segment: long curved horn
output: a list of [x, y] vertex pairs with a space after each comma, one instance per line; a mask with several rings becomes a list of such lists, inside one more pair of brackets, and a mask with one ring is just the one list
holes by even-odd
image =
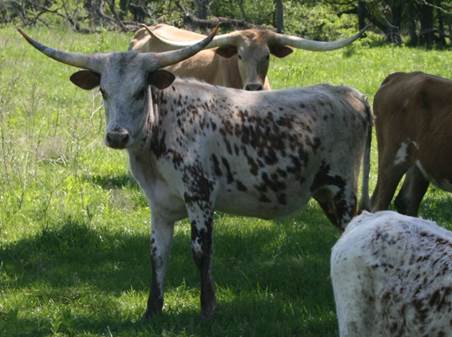
[[320, 41], [310, 40], [295, 36], [291, 36], [277, 33], [274, 33], [273, 42], [283, 45], [285, 45], [300, 49], [312, 51], [326, 51], [338, 49], [346, 46], [350, 44], [361, 36], [368, 27], [368, 26], [362, 29], [356, 34], [348, 38], [328, 42]]
[[92, 71], [99, 72], [100, 70], [100, 55], [89, 55], [77, 53], [70, 53], [57, 50], [46, 46], [33, 39], [23, 32], [21, 29], [17, 28], [18, 32], [34, 47], [41, 52], [49, 57], [66, 64], [85, 69], [94, 70]]
[[[203, 39], [189, 40], [183, 41], [170, 39], [157, 32], [150, 29], [146, 26], [142, 25], [152, 37], [170, 46], [178, 48], [187, 47], [199, 42]], [[209, 49], [223, 46], [225, 45], [234, 44], [234, 39], [236, 34], [232, 32], [232, 33], [223, 34], [215, 36], [213, 39], [204, 49]]]
[[148, 53], [157, 59], [158, 67], [163, 67], [177, 63], [194, 55], [206, 47], [210, 43], [217, 32], [220, 25], [217, 25], [210, 33], [206, 38], [194, 44], [193, 43], [189, 46], [184, 48], [172, 51], [163, 52], [159, 53]]

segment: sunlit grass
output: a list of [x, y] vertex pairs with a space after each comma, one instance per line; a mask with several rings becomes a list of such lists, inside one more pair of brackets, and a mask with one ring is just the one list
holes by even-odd
[[[12, 28], [2, 28], [0, 35], [0, 337], [25, 336], [229, 336], [337, 336], [334, 304], [329, 277], [329, 252], [339, 234], [312, 200], [304, 210], [291, 217], [270, 221], [217, 214], [215, 218], [214, 245], [214, 277], [216, 281], [219, 305], [215, 318], [207, 323], [199, 320], [199, 278], [191, 258], [189, 226], [185, 220], [177, 226], [169, 269], [164, 314], [151, 322], [142, 322], [150, 279], [148, 250], [149, 212], [144, 197], [128, 173], [125, 153], [108, 149], [103, 144], [104, 118], [98, 91], [85, 92], [72, 85], [68, 79], [74, 69], [46, 58], [26, 44]], [[372, 98], [382, 80], [391, 72], [420, 70], [452, 78], [452, 60], [450, 52], [427, 51], [404, 48], [383, 47], [370, 49], [355, 47], [328, 53], [296, 52], [284, 59], [272, 59], [270, 75], [273, 88], [300, 86], [324, 82], [354, 86]], [[44, 29], [33, 29], [28, 32], [34, 37], [56, 48], [84, 52], [126, 50], [130, 36], [116, 33], [81, 35], [63, 30], [50, 32]], [[434, 219], [451, 229], [450, 194], [431, 188], [421, 209], [423, 215]], [[376, 155], [374, 147], [371, 185], [375, 185]]]

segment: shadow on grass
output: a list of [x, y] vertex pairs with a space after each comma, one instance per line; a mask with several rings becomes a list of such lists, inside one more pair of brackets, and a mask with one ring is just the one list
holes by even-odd
[[[197, 310], [191, 309], [183, 310], [176, 313], [168, 312], [155, 317], [150, 321], [140, 318], [136, 320], [125, 319], [115, 314], [105, 314], [100, 316], [88, 314], [80, 315], [76, 317], [71, 316], [70, 311], [60, 312], [61, 317], [50, 317], [46, 319], [34, 317], [23, 318], [16, 312], [9, 312], [0, 316], [0, 328], [10, 336], [25, 336], [42, 337], [49, 336], [49, 331], [58, 336], [85, 336], [161, 336], [240, 336], [255, 337], [270, 336], [274, 337], [295, 336], [311, 337], [315, 336], [330, 337], [336, 336], [336, 321], [334, 315], [317, 320], [310, 317], [300, 324], [301, 317], [299, 312], [288, 313], [277, 311], [282, 304], [265, 301], [254, 300], [246, 302], [242, 300], [234, 303], [225, 303], [217, 310], [215, 318], [208, 321], [203, 321], [199, 318]], [[253, 311], [243, 312], [244, 308], [257, 308], [261, 309], [257, 312]], [[265, 316], [258, 316], [259, 312], [265, 312]]]
[[419, 211], [420, 216], [427, 219], [431, 219], [447, 229], [452, 230], [452, 223], [451, 225], [452, 217], [452, 194], [438, 189], [434, 189], [429, 193], [425, 196], [421, 203]]
[[137, 189], [139, 188], [133, 177], [127, 174], [124, 174], [115, 176], [107, 175], [86, 175], [84, 179], [103, 188], [104, 189], [123, 188], [127, 187]]
[[[61, 224], [55, 224], [37, 235], [0, 248], [0, 258], [3, 264], [3, 271], [11, 277], [4, 285], [6, 289], [37, 289], [35, 296], [51, 300], [61, 304], [80, 301], [80, 293], [94, 297], [89, 306], [98, 313], [94, 315], [79, 315], [75, 318], [68, 314], [69, 319], [62, 319], [62, 328], [70, 335], [78, 335], [82, 330], [104, 334], [108, 325], [115, 337], [126, 331], [152, 332], [158, 335], [167, 330], [177, 335], [186, 336], [182, 332], [220, 336], [265, 336], [271, 331], [271, 336], [335, 336], [336, 330], [332, 293], [329, 277], [329, 260], [330, 250], [338, 235], [333, 225], [329, 223], [317, 207], [307, 206], [301, 215], [277, 221], [271, 226], [252, 225], [252, 230], [240, 231], [241, 227], [253, 222], [237, 218], [230, 219], [218, 215], [214, 235], [215, 245], [213, 271], [217, 286], [219, 307], [216, 317], [212, 322], [202, 323], [199, 319], [199, 303], [180, 309], [177, 304], [171, 303], [172, 293], [181, 291], [198, 294], [199, 277], [191, 257], [189, 231], [178, 231], [174, 238], [166, 289], [169, 299], [163, 316], [159, 317], [152, 323], [136, 321], [144, 310], [150, 275], [149, 268], [148, 235], [91, 228], [89, 225], [68, 220]], [[6, 312], [6, 331], [15, 336], [11, 327], [24, 326], [23, 331], [33, 330], [33, 336], [45, 336], [52, 327], [52, 320], [36, 321]], [[139, 294], [139, 307], [126, 318], [117, 307], [116, 299], [131, 289]]]

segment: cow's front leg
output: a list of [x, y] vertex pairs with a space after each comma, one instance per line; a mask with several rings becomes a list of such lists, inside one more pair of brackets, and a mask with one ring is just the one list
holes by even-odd
[[211, 271], [212, 255], [212, 238], [213, 216], [213, 210], [210, 202], [200, 201], [187, 203], [188, 216], [191, 223], [191, 228], [192, 250], [193, 258], [200, 272], [201, 284], [201, 292], [200, 296], [201, 308], [201, 319], [208, 319], [212, 317], [216, 306], [215, 289]]
[[166, 219], [158, 215], [158, 210], [154, 211], [151, 216], [151, 227], [152, 225], [150, 246], [151, 254], [151, 281], [150, 292], [147, 305], [147, 309], [145, 315], [145, 319], [150, 319], [153, 315], [161, 313], [163, 305], [164, 295], [164, 285], [167, 263], [173, 236], [174, 225], [174, 221]]

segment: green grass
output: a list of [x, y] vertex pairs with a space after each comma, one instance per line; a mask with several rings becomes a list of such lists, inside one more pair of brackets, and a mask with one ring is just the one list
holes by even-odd
[[[214, 276], [216, 280], [219, 306], [214, 319], [206, 323], [199, 320], [199, 278], [191, 258], [189, 226], [185, 220], [177, 226], [169, 269], [164, 314], [151, 322], [142, 321], [150, 280], [148, 245], [149, 232], [147, 203], [128, 173], [125, 153], [108, 149], [103, 144], [104, 118], [98, 91], [84, 92], [67, 81], [75, 69], [50, 60], [27, 45], [12, 28], [1, 28], [0, 35], [0, 337], [81, 336], [235, 336], [337, 336], [335, 310], [329, 276], [329, 252], [339, 234], [313, 201], [291, 218], [269, 221], [216, 214], [215, 221]], [[370, 100], [385, 76], [394, 71], [420, 70], [452, 78], [452, 60], [450, 52], [384, 47], [369, 49], [358, 45], [344, 50], [326, 53], [297, 52], [283, 60], [272, 60], [270, 78], [274, 88], [309, 85], [321, 82], [344, 83], [355, 87], [368, 95]], [[32, 36], [54, 47], [84, 52], [126, 49], [130, 35], [113, 33], [82, 35], [69, 32], [32, 29]], [[452, 229], [452, 210], [448, 193], [431, 188], [422, 206], [421, 213]], [[375, 185], [376, 155], [374, 148], [371, 184]]]

